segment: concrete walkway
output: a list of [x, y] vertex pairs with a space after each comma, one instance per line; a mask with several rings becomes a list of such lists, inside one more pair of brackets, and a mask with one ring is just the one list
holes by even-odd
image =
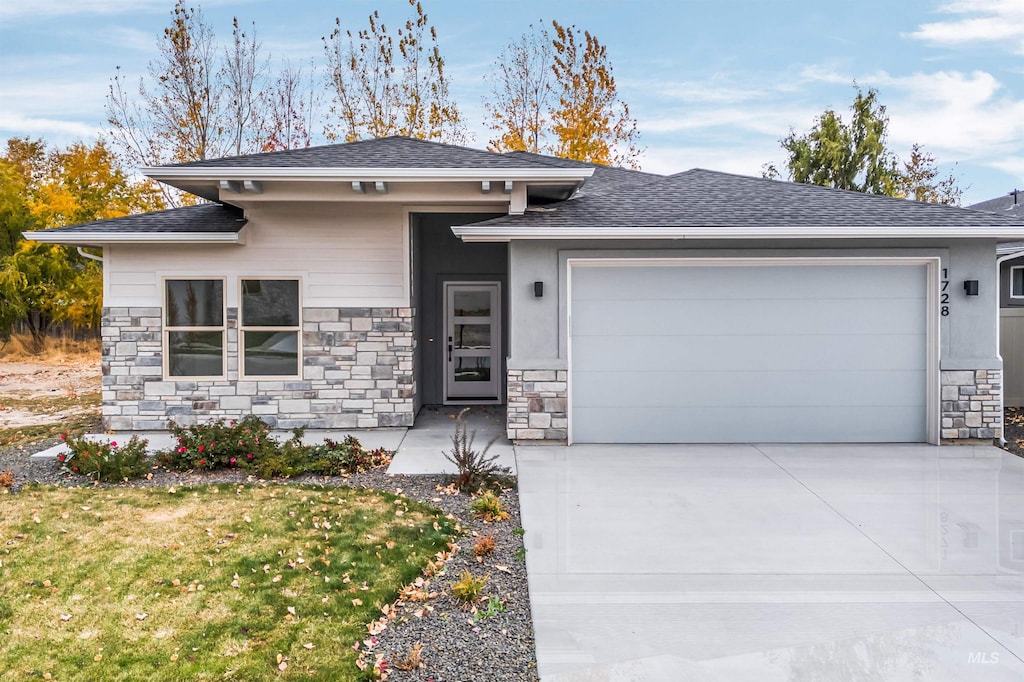
[[[445, 457], [444, 453], [451, 451], [456, 417], [462, 407], [424, 407], [417, 416], [415, 426], [408, 430], [398, 447], [388, 472], [396, 474], [421, 474], [454, 473], [456, 469]], [[495, 440], [488, 453], [499, 455], [497, 464], [511, 468], [513, 475], [516, 471], [515, 452], [512, 444], [507, 438], [504, 406], [473, 406], [465, 417], [469, 433], [475, 435], [473, 448], [481, 452], [491, 440]]]
[[[455, 468], [443, 455], [452, 449], [451, 437], [455, 427], [455, 418], [461, 407], [426, 407], [417, 415], [415, 427], [344, 431], [324, 430], [307, 430], [301, 440], [307, 444], [317, 444], [328, 438], [339, 441], [350, 435], [355, 436], [366, 449], [384, 448], [396, 452], [388, 472], [399, 474], [420, 474], [453, 473]], [[474, 449], [481, 450], [494, 439], [489, 454], [499, 454], [498, 463], [515, 471], [515, 457], [513, 447], [505, 434], [505, 414], [503, 406], [473, 406], [466, 417], [470, 433], [475, 432]], [[93, 441], [126, 442], [134, 435], [148, 440], [150, 452], [168, 449], [176, 445], [174, 437], [166, 431], [107, 434], [89, 434], [85, 437]], [[32, 459], [53, 459], [67, 451], [66, 445], [61, 444], [32, 455]], [[274, 436], [280, 440], [290, 439], [291, 431], [274, 431]]]
[[517, 448], [520, 496], [540, 675], [544, 682], [645, 680], [754, 682], [840, 680], [1021, 681], [1024, 672], [1024, 460], [992, 447], [764, 445], [682, 446], [576, 446]]

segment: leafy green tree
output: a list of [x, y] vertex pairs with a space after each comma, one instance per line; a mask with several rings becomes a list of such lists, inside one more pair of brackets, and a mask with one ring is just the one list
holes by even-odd
[[6, 310], [0, 314], [0, 342], [9, 339], [11, 326], [20, 319], [27, 325], [36, 348], [41, 349], [44, 337], [51, 331], [54, 325], [65, 322], [76, 328], [91, 328], [98, 325], [102, 306], [102, 269], [100, 263], [82, 257], [74, 251], [58, 245], [24, 242], [15, 254], [5, 258], [0, 273], [0, 303]]
[[16, 163], [0, 156], [0, 260], [14, 253], [22, 239], [22, 232], [37, 229], [37, 219], [32, 215], [27, 199], [27, 184], [23, 173]]
[[[830, 108], [816, 119], [810, 131], [799, 136], [793, 131], [779, 142], [788, 155], [786, 166], [789, 179], [796, 182], [935, 203], [958, 205], [963, 192], [952, 175], [940, 180], [934, 157], [919, 144], [913, 144], [908, 160], [902, 161], [887, 145], [887, 129], [889, 120], [884, 106], [877, 102], [877, 91], [870, 89], [866, 94], [858, 88], [849, 124]], [[778, 178], [781, 174], [773, 165], [767, 164], [762, 175], [769, 178]]]
[[[895, 195], [900, 182], [900, 172], [897, 156], [887, 148], [887, 134], [888, 118], [885, 107], [877, 102], [877, 91], [870, 88], [866, 94], [858, 88], [856, 97], [851, 107], [852, 116], [847, 124], [833, 109], [828, 109], [819, 116], [809, 132], [799, 135], [792, 131], [781, 141], [781, 145], [788, 155], [786, 166], [790, 180], [796, 182], [890, 196]], [[767, 166], [765, 172], [766, 177], [777, 177], [780, 173], [772, 166]]]
[[37, 347], [56, 324], [65, 323], [73, 327], [93, 327], [98, 325], [102, 303], [102, 275], [99, 263], [82, 257], [75, 250], [61, 246], [24, 242], [22, 232], [116, 217], [164, 207], [159, 192], [151, 186], [132, 182], [117, 165], [115, 157], [101, 140], [92, 144], [74, 143], [66, 149], [48, 150], [44, 142], [12, 137], [8, 142], [6, 155], [0, 157], [0, 343], [8, 339], [14, 324], [20, 321], [26, 324]]

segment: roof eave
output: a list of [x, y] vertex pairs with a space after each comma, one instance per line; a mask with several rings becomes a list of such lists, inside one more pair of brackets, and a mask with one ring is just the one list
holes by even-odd
[[37, 242], [68, 245], [140, 244], [166, 243], [183, 244], [242, 244], [241, 232], [139, 232], [79, 231], [62, 233], [58, 231], [35, 231], [22, 233], [26, 239]]
[[881, 226], [801, 227], [732, 227], [712, 226], [690, 227], [598, 227], [592, 226], [574, 227], [506, 226], [467, 226], [452, 227], [454, 234], [465, 242], [498, 242], [526, 239], [536, 240], [577, 239], [818, 239], [891, 239], [954, 238], [1016, 240], [1024, 239], [1024, 226], [919, 226], [903, 227]]
[[520, 181], [569, 181], [582, 182], [593, 175], [594, 168], [462, 168], [390, 168], [368, 167], [353, 168], [317, 167], [284, 168], [280, 167], [220, 167], [208, 166], [197, 168], [152, 167], [139, 168], [140, 173], [159, 181], [182, 180], [212, 181], [233, 180], [342, 181], [359, 181], [456, 182], [498, 179]]

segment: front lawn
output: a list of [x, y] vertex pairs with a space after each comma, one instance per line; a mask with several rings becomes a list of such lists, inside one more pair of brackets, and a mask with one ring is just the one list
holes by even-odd
[[356, 645], [368, 637], [367, 628], [438, 552], [447, 551], [455, 525], [439, 511], [402, 497], [362, 489], [249, 484], [170, 488], [30, 488], [17, 495], [0, 495], [0, 679], [107, 680], [252, 680], [275, 679], [332, 680], [359, 679]]

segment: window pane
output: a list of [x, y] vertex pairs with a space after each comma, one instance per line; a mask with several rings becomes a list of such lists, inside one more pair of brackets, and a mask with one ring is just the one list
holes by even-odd
[[490, 357], [460, 357], [455, 359], [454, 378], [455, 382], [486, 382], [490, 381], [491, 374], [490, 361]]
[[453, 341], [455, 349], [490, 349], [491, 326], [487, 324], [481, 325], [456, 324], [454, 327], [454, 336]]
[[244, 341], [244, 373], [248, 376], [298, 376], [298, 332], [256, 332], [248, 331], [243, 333]]
[[170, 376], [219, 376], [223, 374], [223, 332], [170, 332], [168, 344], [168, 370]]
[[473, 292], [465, 291], [457, 291], [453, 293], [454, 303], [454, 316], [472, 316], [485, 317], [490, 316], [491, 296], [490, 291], [477, 291]]
[[1012, 289], [1012, 296], [1024, 296], [1024, 268], [1016, 267], [1011, 269]]
[[246, 326], [299, 326], [298, 290], [298, 280], [242, 280], [242, 324]]
[[223, 326], [223, 280], [166, 280], [166, 325], [171, 327], [180, 326], [200, 327]]

